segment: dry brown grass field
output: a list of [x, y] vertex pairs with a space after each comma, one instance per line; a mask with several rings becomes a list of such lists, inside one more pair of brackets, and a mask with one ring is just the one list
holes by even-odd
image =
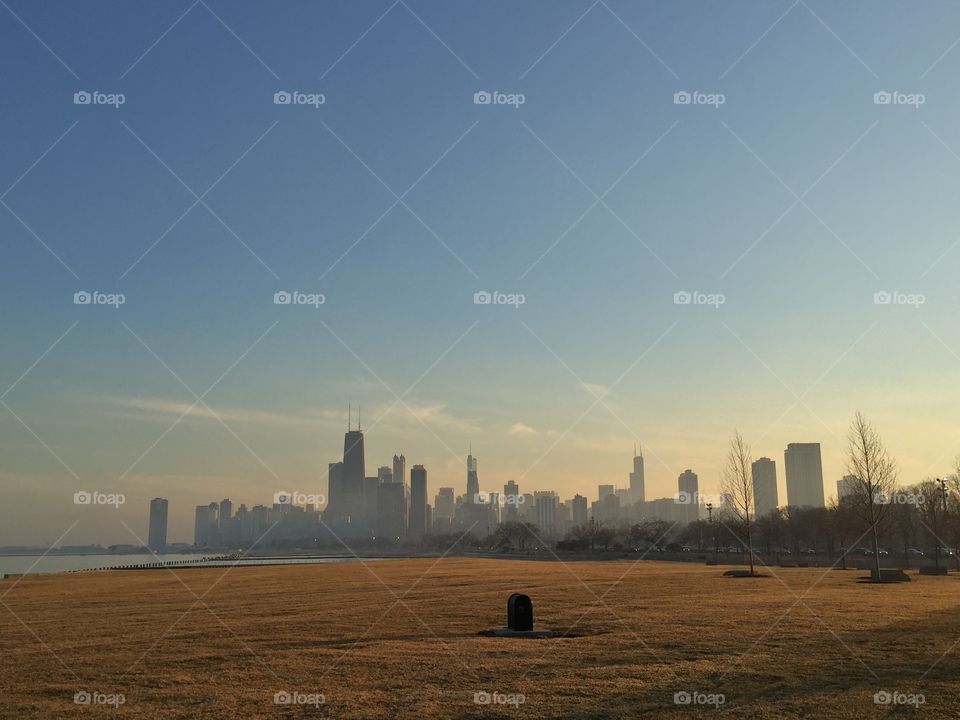
[[[0, 582], [0, 701], [3, 718], [281, 718], [304, 717], [383, 718], [632, 718], [637, 717], [856, 718], [919, 712], [929, 717], [959, 717], [960, 577], [914, 577], [914, 582], [880, 586], [856, 582], [862, 571], [778, 568], [765, 579], [722, 578], [723, 567], [661, 562], [548, 562], [449, 558], [250, 568], [125, 571], [37, 576]], [[503, 639], [477, 636], [477, 631], [504, 625], [506, 598], [517, 590], [533, 598], [537, 623], [562, 635], [551, 639]], [[925, 695], [921, 707], [875, 705], [874, 693], [883, 690]], [[126, 702], [118, 707], [74, 704], [75, 692], [123, 693]], [[275, 705], [274, 694], [280, 691], [323, 694], [324, 705]], [[723, 693], [723, 705], [675, 705], [674, 694], [684, 692]], [[476, 705], [474, 693], [485, 692], [524, 697], [523, 705]]]

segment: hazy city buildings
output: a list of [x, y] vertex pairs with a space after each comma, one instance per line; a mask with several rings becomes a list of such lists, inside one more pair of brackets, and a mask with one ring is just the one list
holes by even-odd
[[584, 525], [588, 520], [588, 511], [587, 498], [577, 493], [571, 501], [571, 521], [573, 525]]
[[824, 495], [820, 443], [790, 443], [785, 450], [785, 469], [788, 505], [800, 507], [824, 507]]
[[752, 476], [755, 510], [755, 515], [760, 518], [778, 507], [778, 493], [775, 462], [768, 457], [762, 457], [752, 463]]
[[148, 536], [148, 548], [156, 552], [161, 552], [166, 548], [167, 542], [168, 508], [168, 503], [167, 499], [161, 498], [155, 498], [150, 501]]
[[558, 499], [556, 495], [553, 491], [536, 491], [534, 495], [537, 517], [537, 525], [541, 537], [546, 539], [553, 538], [557, 535], [557, 515]]

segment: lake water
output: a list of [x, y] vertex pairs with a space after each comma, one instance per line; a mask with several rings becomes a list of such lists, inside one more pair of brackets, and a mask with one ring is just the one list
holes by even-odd
[[[226, 567], [233, 565], [247, 566], [258, 565], [300, 564], [356, 562], [357, 558], [350, 556], [294, 556], [272, 557], [245, 557], [238, 560], [204, 560], [205, 556], [194, 554], [162, 554], [155, 556], [147, 554], [69, 555], [49, 554], [45, 556], [34, 555], [0, 556], [0, 574], [36, 574], [68, 572], [66, 571], [125, 567], [162, 562], [175, 564], [175, 566]], [[366, 560], [376, 560], [382, 558], [362, 558]]]

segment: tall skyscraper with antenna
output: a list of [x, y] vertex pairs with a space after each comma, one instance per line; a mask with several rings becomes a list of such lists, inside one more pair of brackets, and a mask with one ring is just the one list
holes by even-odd
[[642, 454], [642, 450], [638, 453], [636, 444], [634, 447], [633, 470], [629, 475], [630, 500], [632, 503], [645, 502], [645, 489], [644, 460]]
[[356, 430], [352, 430], [352, 406], [348, 406], [348, 429], [345, 435], [341, 476], [341, 489], [348, 521], [352, 526], [362, 523], [364, 510], [363, 493], [365, 473], [364, 444], [364, 438], [360, 427], [358, 410], [358, 426]]
[[477, 469], [477, 460], [472, 454], [472, 442], [467, 459], [467, 475], [466, 498], [467, 503], [472, 504], [476, 502], [480, 491]]

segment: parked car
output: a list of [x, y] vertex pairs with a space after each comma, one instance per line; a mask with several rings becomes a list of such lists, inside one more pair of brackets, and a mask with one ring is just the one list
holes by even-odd
[[800, 551], [800, 554], [812, 556], [817, 554], [816, 550], [812, 548], [805, 548]]
[[926, 555], [923, 551], [916, 548], [907, 548], [905, 551], [905, 555], [911, 557], [923, 557]]
[[953, 549], [940, 547], [934, 550], [931, 554], [935, 553], [938, 549], [940, 555], [946, 555], [951, 556], [955, 554], [955, 552]]
[[886, 550], [881, 548], [877, 551], [880, 556], [888, 556], [889, 554], [890, 553]]
[[781, 548], [778, 552], [783, 555], [792, 555], [792, 551], [787, 548]]
[[686, 545], [684, 545], [680, 547], [681, 552], [689, 552], [691, 551], [691, 547]]
[[860, 547], [855, 549], [852, 554], [865, 557], [869, 556], [870, 557], [874, 556], [874, 551], [869, 548]]

